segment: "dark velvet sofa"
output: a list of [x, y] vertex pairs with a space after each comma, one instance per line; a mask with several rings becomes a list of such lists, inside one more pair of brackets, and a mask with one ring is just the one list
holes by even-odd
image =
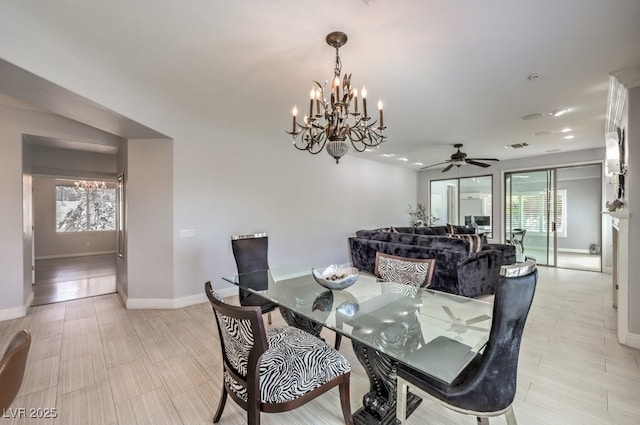
[[[499, 249], [492, 249], [490, 245], [485, 247], [478, 253], [469, 253], [469, 241], [440, 235], [425, 235], [413, 233], [401, 233], [372, 230], [361, 230], [356, 232], [356, 236], [349, 238], [352, 265], [360, 270], [374, 274], [375, 266], [376, 252], [408, 258], [435, 258], [435, 268], [430, 288], [450, 293], [471, 297], [494, 293], [499, 277], [500, 267], [504, 264], [512, 264], [515, 259], [515, 248], [505, 245], [506, 255]], [[513, 260], [509, 254], [512, 250], [509, 248], [513, 248]]]

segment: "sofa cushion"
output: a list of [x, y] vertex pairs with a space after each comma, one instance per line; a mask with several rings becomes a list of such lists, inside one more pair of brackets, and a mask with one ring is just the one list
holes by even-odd
[[448, 236], [459, 239], [466, 240], [469, 242], [469, 253], [474, 253], [482, 251], [483, 243], [483, 235], [475, 234], [453, 234]]
[[387, 281], [419, 287], [426, 287], [430, 285], [435, 265], [435, 259], [421, 259], [401, 257], [376, 252], [375, 275]]

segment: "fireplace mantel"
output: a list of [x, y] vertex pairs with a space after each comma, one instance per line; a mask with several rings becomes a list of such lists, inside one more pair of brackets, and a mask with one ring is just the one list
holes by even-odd
[[624, 209], [615, 211], [604, 211], [603, 213], [612, 217], [613, 237], [614, 245], [613, 250], [614, 256], [613, 260], [614, 264], [613, 282], [614, 288], [614, 307], [617, 303], [617, 316], [618, 342], [624, 345], [629, 345], [629, 313], [628, 296], [629, 274], [629, 220], [631, 215], [629, 211]]

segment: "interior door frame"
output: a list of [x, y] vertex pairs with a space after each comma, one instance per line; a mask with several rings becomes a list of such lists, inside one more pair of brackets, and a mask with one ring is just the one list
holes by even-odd
[[[500, 191], [502, 199], [500, 209], [501, 207], [500, 215], [501, 221], [500, 225], [501, 239], [505, 244], [507, 239], [506, 228], [506, 174], [520, 172], [545, 170], [551, 168], [557, 169], [583, 166], [600, 165], [602, 184], [601, 182], [600, 202], [603, 212], [606, 197], [605, 160], [589, 160], [583, 161], [536, 166], [507, 169], [501, 170], [500, 187]], [[607, 222], [604, 218], [601, 222], [601, 228], [600, 232], [601, 238], [601, 251], [600, 256], [601, 272], [611, 273], [612, 268], [606, 265], [606, 259], [611, 256], [610, 247], [605, 237], [607, 225]], [[557, 241], [554, 250], [557, 256]]]
[[[557, 167], [543, 167], [545, 168], [525, 169], [514, 171], [503, 171], [502, 175], [503, 189], [503, 203], [502, 210], [503, 232], [503, 237], [505, 244], [507, 239], [507, 214], [506, 210], [508, 197], [512, 192], [506, 184], [506, 179], [507, 175], [534, 173], [546, 173], [546, 188], [541, 188], [546, 194], [546, 204], [548, 208], [542, 211], [542, 216], [539, 218], [544, 222], [546, 217], [546, 221], [547, 225], [543, 232], [545, 240], [546, 252], [545, 261], [539, 258], [535, 258], [539, 264], [551, 267], [557, 267], [557, 235], [555, 223], [557, 223], [557, 210], [554, 202], [553, 204], [549, 201], [557, 198]], [[513, 185], [513, 179], [512, 177], [509, 184]], [[554, 204], [553, 208], [548, 207]]]

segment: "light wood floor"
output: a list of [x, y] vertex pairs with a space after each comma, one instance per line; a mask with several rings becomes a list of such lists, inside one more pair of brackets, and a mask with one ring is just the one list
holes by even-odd
[[34, 306], [113, 293], [116, 291], [116, 254], [98, 255], [51, 259], [35, 260], [35, 283], [33, 288], [34, 294]]
[[[23, 421], [0, 418], [0, 424], [137, 424], [209, 424], [217, 405], [221, 382], [220, 352], [211, 311], [206, 303], [175, 310], [125, 310], [116, 294], [30, 308], [26, 318], [0, 322], [0, 350], [4, 348], [13, 334], [23, 327], [32, 331], [33, 343], [22, 388], [12, 407], [58, 408], [58, 419]], [[615, 311], [611, 307], [610, 275], [541, 267], [538, 287], [523, 339], [515, 411], [520, 425], [540, 425], [637, 424], [640, 417], [640, 351], [617, 344]], [[337, 390], [330, 392], [291, 413], [262, 414], [265, 425], [342, 424]], [[474, 418], [453, 413], [426, 399], [407, 423], [417, 425], [474, 425]], [[363, 370], [355, 358], [348, 340], [344, 340], [341, 350], [352, 363], [351, 397], [353, 411], [358, 407], [369, 385]], [[245, 413], [229, 400], [220, 425], [246, 424]], [[506, 424], [502, 416], [491, 420], [492, 424]], [[274, 325], [282, 324], [279, 314], [274, 314]], [[327, 341], [332, 343], [332, 333], [326, 332]]]

